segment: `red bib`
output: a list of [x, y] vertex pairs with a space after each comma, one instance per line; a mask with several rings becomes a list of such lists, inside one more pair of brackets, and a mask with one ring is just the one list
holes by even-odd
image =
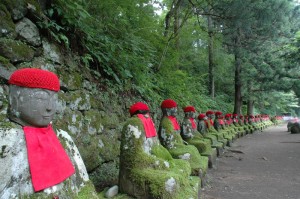
[[74, 167], [68, 156], [53, 130], [51, 124], [47, 127], [43, 128], [37, 128], [33, 127], [25, 126], [23, 128], [25, 134], [29, 164], [32, 182], [35, 193], [36, 192], [55, 185], [60, 183], [75, 173]]
[[157, 135], [156, 131], [155, 126], [151, 118], [150, 117], [146, 118], [143, 114], [137, 114], [137, 117], [142, 121], [145, 132], [145, 135], [147, 138], [154, 137]]
[[172, 122], [174, 130], [180, 130], [180, 127], [176, 118], [177, 117], [172, 116], [168, 116], [169, 120]]
[[218, 119], [220, 125], [224, 125], [224, 123], [223, 119]]
[[195, 122], [194, 118], [189, 118], [190, 121], [192, 125], [192, 129], [196, 129], [197, 127], [197, 126]]

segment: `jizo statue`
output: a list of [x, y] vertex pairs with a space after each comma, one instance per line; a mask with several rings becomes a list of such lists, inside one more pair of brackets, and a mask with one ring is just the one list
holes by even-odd
[[[59, 79], [54, 73], [44, 70], [33, 68], [18, 69], [9, 77], [9, 119], [18, 124], [11, 128], [0, 128], [0, 135], [2, 139], [0, 142], [0, 146], [6, 146], [5, 157], [1, 159], [0, 165], [6, 173], [6, 177], [1, 179], [0, 190], [5, 190], [0, 194], [0, 198], [11, 198], [14, 194], [21, 198], [25, 195], [30, 195], [36, 192], [43, 194], [50, 195], [50, 197], [73, 198], [80, 189], [80, 185], [84, 186], [84, 182], [89, 180], [84, 164], [78, 150], [70, 136], [64, 130], [58, 130], [56, 133], [52, 126], [52, 121], [56, 111], [56, 105], [60, 88]], [[12, 171], [16, 169], [14, 164], [9, 168], [9, 163], [17, 160], [19, 165], [16, 172]], [[64, 141], [64, 146], [56, 135], [60, 135], [60, 139]], [[15, 177], [15, 180], [9, 180]]]

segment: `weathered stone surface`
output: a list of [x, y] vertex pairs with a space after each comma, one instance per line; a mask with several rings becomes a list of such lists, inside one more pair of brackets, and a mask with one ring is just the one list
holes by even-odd
[[4, 5], [5, 5], [11, 14], [12, 17], [14, 21], [16, 21], [22, 19], [27, 13], [26, 2], [23, 0], [2, 0]]
[[4, 57], [10, 60], [10, 62], [14, 63], [23, 62], [27, 62], [32, 60], [34, 56], [34, 50], [27, 45], [19, 41], [12, 40], [10, 39], [6, 39], [0, 38], [0, 56]]
[[116, 185], [108, 189], [106, 193], [105, 194], [106, 199], [107, 198], [111, 198], [117, 195], [118, 193], [118, 186]]
[[28, 43], [32, 45], [33, 46], [40, 46], [42, 42], [40, 36], [39, 31], [36, 25], [27, 18], [23, 18], [23, 19], [16, 23], [16, 31], [19, 36], [20, 37]]
[[61, 55], [59, 49], [55, 45], [51, 44], [46, 40], [44, 40], [46, 39], [42, 40], [42, 42], [44, 53], [44, 57], [48, 59], [54, 63], [62, 64]]
[[0, 128], [0, 164], [1, 168], [0, 173], [0, 191], [1, 189], [0, 198], [6, 199], [28, 197], [52, 198], [54, 194], [60, 197], [58, 198], [69, 198], [71, 199], [75, 197], [85, 185], [89, 183], [89, 178], [83, 161], [76, 146], [67, 132], [61, 130], [57, 130], [57, 134], [72, 162], [75, 165], [76, 173], [62, 183], [46, 189], [41, 192], [34, 193], [32, 185], [27, 156], [27, 150], [23, 130], [19, 128]]

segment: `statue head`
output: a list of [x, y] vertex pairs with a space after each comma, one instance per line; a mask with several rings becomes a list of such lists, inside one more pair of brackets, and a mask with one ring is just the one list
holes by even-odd
[[161, 105], [161, 108], [164, 116], [173, 116], [175, 117], [177, 113], [177, 104], [174, 100], [170, 99], [167, 99], [163, 101]]
[[148, 106], [148, 105], [142, 102], [138, 102], [134, 104], [130, 107], [129, 111], [131, 116], [137, 115], [138, 114], [142, 114], [146, 117], [150, 117], [149, 110], [150, 112], [150, 110]]
[[210, 110], [209, 109], [206, 113], [206, 115], [208, 118], [209, 119], [214, 119], [214, 112]]
[[195, 118], [195, 113], [196, 111], [194, 107], [192, 106], [186, 106], [183, 110], [185, 114], [185, 118]]
[[207, 118], [208, 117], [204, 114], [202, 113], [198, 115], [198, 119], [201, 120], [206, 120]]
[[51, 122], [55, 114], [56, 110], [56, 105], [58, 97], [57, 93], [60, 89], [59, 79], [54, 73], [44, 70], [33, 68], [25, 68], [17, 70], [10, 76], [9, 83], [10, 84], [9, 91], [9, 116], [11, 120], [23, 126], [42, 127], [48, 126]]
[[220, 111], [216, 111], [215, 114], [216, 118], [221, 119], [222, 117], [222, 112]]

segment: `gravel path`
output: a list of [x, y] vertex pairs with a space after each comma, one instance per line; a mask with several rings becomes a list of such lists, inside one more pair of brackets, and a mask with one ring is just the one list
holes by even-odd
[[300, 134], [291, 134], [287, 132], [286, 124], [281, 124], [283, 125], [270, 127], [262, 132], [247, 135], [235, 141], [232, 147], [228, 148], [224, 154], [219, 159], [217, 169], [209, 170], [208, 175], [208, 182], [202, 191], [202, 199], [300, 199]]

